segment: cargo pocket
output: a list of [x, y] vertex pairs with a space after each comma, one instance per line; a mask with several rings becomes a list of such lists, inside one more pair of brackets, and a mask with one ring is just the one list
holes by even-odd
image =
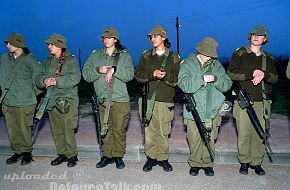
[[172, 105], [168, 106], [165, 106], [164, 113], [163, 111], [164, 117], [164, 135], [169, 135], [171, 132], [171, 123], [173, 119], [174, 115], [174, 106]]
[[23, 108], [24, 119], [25, 121], [25, 126], [33, 126], [33, 119], [35, 108], [34, 106], [30, 106], [30, 107]]
[[58, 98], [56, 102], [56, 107], [59, 112], [63, 114], [68, 113], [70, 109], [70, 105], [69, 101], [68, 101], [63, 98]]

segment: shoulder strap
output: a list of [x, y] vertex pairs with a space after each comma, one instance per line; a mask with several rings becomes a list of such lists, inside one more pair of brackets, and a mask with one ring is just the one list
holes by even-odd
[[[113, 89], [114, 77], [113, 77], [112, 81], [109, 85], [107, 97], [107, 100], [105, 102], [105, 108], [106, 106], [105, 110], [103, 122], [103, 128], [101, 132], [101, 135], [105, 135], [107, 133], [108, 127], [108, 122], [110, 110], [110, 108], [112, 100], [112, 93]], [[118, 62], [119, 58], [119, 53], [116, 53], [113, 64], [113, 66], [116, 66]]]
[[[266, 100], [265, 85], [264, 80], [262, 80], [262, 94], [263, 100]], [[266, 56], [262, 56], [262, 70], [266, 71], [266, 63], [267, 65], [266, 60]]]
[[245, 53], [247, 53], [247, 51], [246, 47], [240, 47], [242, 48], [238, 48], [235, 52], [238, 56], [241, 56]]
[[4, 98], [8, 92], [16, 76], [20, 70], [20, 69], [23, 64], [22, 65], [20, 61], [19, 60], [9, 74], [9, 77], [5, 84], [4, 89], [0, 98], [0, 102], [1, 104]]
[[[154, 105], [156, 97], [157, 91], [157, 89], [159, 85], [161, 80], [158, 80], [154, 91], [150, 100], [150, 103], [148, 108], [146, 112], [146, 117], [147, 121], [150, 121], [153, 113]], [[167, 60], [168, 57], [171, 56], [172, 53], [170, 51], [168, 56], [165, 56], [165, 57], [161, 65], [160, 70], [164, 70], [165, 68], [165, 67]]]

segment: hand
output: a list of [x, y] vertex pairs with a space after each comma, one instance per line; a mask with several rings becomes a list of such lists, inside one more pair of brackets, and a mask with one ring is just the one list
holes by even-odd
[[105, 80], [107, 83], [111, 83], [112, 82], [113, 76], [115, 70], [112, 66], [111, 70], [110, 68], [106, 74], [105, 79]]
[[55, 86], [56, 84], [56, 79], [54, 78], [45, 78], [44, 80], [45, 88], [48, 88], [50, 86]]
[[205, 83], [213, 82], [215, 80], [215, 76], [213, 75], [205, 75], [204, 74], [203, 79]]
[[107, 73], [108, 71], [111, 67], [112, 66], [103, 66], [99, 68], [99, 72], [103, 74]]
[[153, 76], [158, 78], [159, 79], [163, 79], [165, 77], [166, 73], [166, 72], [160, 70], [156, 70], [153, 72]]
[[255, 71], [254, 69], [253, 76], [254, 78], [251, 80], [254, 85], [257, 85], [263, 80], [264, 76], [264, 72], [260, 70], [256, 69]]

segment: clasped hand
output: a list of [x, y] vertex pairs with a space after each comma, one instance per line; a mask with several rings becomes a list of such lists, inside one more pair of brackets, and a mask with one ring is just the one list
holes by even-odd
[[215, 80], [215, 76], [213, 75], [204, 75], [203, 78], [205, 85], [208, 83], [213, 82]]
[[114, 67], [110, 66], [103, 66], [99, 68], [99, 72], [103, 74], [107, 74], [105, 76], [105, 80], [107, 83], [111, 83], [113, 78], [113, 75], [115, 71]]
[[166, 72], [160, 70], [156, 70], [153, 72], [153, 76], [158, 78], [159, 79], [163, 79], [165, 77], [166, 73]]
[[251, 80], [254, 85], [257, 85], [263, 80], [264, 76], [264, 72], [260, 70], [256, 69], [255, 71], [254, 69], [253, 76], [254, 78]]
[[51, 77], [49, 78], [45, 78], [44, 80], [45, 88], [48, 88], [50, 86], [55, 86], [56, 84], [56, 79]]

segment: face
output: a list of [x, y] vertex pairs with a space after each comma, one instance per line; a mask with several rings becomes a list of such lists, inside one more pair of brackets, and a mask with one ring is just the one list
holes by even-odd
[[157, 48], [165, 44], [164, 43], [165, 38], [158, 34], [156, 35], [152, 35], [151, 38], [151, 42], [153, 46], [153, 47]]
[[20, 48], [16, 47], [9, 43], [7, 43], [7, 48], [8, 48], [10, 53], [13, 53], [19, 49]]
[[113, 37], [104, 37], [103, 42], [106, 48], [110, 48], [115, 46], [115, 44], [117, 41], [118, 40]]
[[204, 62], [205, 62], [205, 63], [211, 59], [211, 57], [200, 54], [199, 55], [200, 59]]
[[49, 50], [52, 55], [60, 55], [61, 53], [61, 48], [58, 47], [53, 44], [49, 44], [48, 47]]
[[255, 46], [261, 46], [265, 41], [266, 43], [267, 38], [266, 40], [266, 36], [261, 36], [254, 34], [252, 34], [251, 37], [251, 44]]

